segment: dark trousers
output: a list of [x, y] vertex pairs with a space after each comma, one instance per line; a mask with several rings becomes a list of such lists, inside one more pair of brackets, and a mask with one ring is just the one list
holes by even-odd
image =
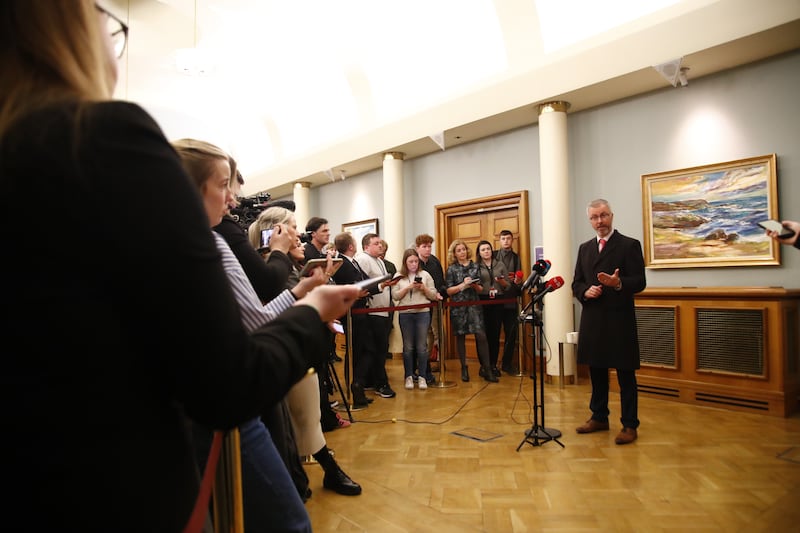
[[502, 315], [503, 305], [483, 305], [483, 312], [485, 332], [488, 345], [489, 361], [490, 368], [496, 368], [499, 356], [500, 335], [502, 324]]
[[[621, 404], [621, 416], [620, 420], [623, 426], [628, 428], [637, 429], [639, 425], [638, 412], [638, 395], [637, 384], [634, 370], [617, 370], [618, 382], [620, 388]], [[592, 386], [592, 392], [590, 402], [590, 409], [592, 413], [592, 419], [602, 422], [607, 422], [610, 412], [608, 407], [609, 391], [609, 368], [590, 367], [590, 374]]]
[[502, 363], [502, 369], [509, 372], [513, 369], [517, 368], [519, 363], [518, 358], [518, 329], [519, 325], [517, 308], [508, 308], [502, 305], [501, 315], [501, 319], [504, 336], [504, 341]]
[[373, 361], [368, 352], [367, 347], [370, 342], [370, 331], [369, 315], [363, 314], [352, 314], [352, 339], [349, 341], [352, 346], [352, 358], [353, 376], [352, 383], [364, 386], [368, 383], [373, 373]]
[[389, 346], [389, 335], [392, 324], [388, 317], [376, 315], [367, 315], [367, 324], [365, 333], [365, 340], [363, 348], [365, 354], [365, 358], [370, 360], [370, 370], [367, 381], [375, 385], [376, 389], [388, 384], [388, 378], [385, 370], [386, 358]]
[[[478, 357], [481, 367], [487, 371], [490, 371], [489, 362], [488, 344], [486, 340], [486, 335], [484, 331], [479, 331], [474, 333], [475, 343]], [[456, 335], [456, 349], [462, 368], [467, 367], [466, 358], [466, 335]]]

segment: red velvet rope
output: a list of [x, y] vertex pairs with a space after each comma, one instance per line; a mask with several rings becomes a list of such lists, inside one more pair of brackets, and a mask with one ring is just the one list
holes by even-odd
[[[432, 302], [428, 304], [419, 304], [402, 306], [374, 308], [376, 307], [351, 309], [351, 315], [362, 314], [368, 314], [378, 312], [385, 312], [398, 311], [410, 309], [431, 308], [436, 306], [438, 302]], [[494, 305], [516, 303], [516, 298], [507, 298], [503, 299], [470, 300], [463, 302], [453, 302], [449, 301], [443, 302], [443, 307], [452, 307], [474, 305]]]
[[215, 431], [202, 482], [193, 511], [188, 522], [183, 531], [185, 533], [200, 533], [204, 528], [210, 496], [215, 479], [215, 473], [221, 449], [223, 432], [219, 431]]

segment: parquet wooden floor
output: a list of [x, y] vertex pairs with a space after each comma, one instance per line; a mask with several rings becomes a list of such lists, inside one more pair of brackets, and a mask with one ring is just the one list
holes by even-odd
[[[322, 488], [322, 469], [316, 464], [306, 465], [314, 495], [306, 504], [316, 532], [549, 532], [594, 531], [639, 532], [800, 531], [800, 416], [781, 418], [639, 397], [640, 438], [631, 445], [617, 446], [613, 440], [619, 429], [619, 395], [611, 393], [611, 431], [578, 436], [573, 429], [588, 418], [589, 385], [584, 379], [563, 389], [545, 384], [545, 427], [563, 432], [558, 442], [523, 443], [526, 431], [533, 426], [531, 378], [502, 376], [499, 384], [489, 384], [477, 376], [478, 364], [470, 363], [471, 382], [461, 383], [457, 362], [444, 378], [455, 383], [455, 387], [404, 390], [402, 360], [398, 354], [386, 364], [396, 399], [376, 398], [369, 408], [353, 412], [353, 425], [325, 434], [340, 466], [364, 488], [362, 496], [344, 497]], [[458, 431], [480, 437], [497, 435], [489, 441], [453, 434]]]

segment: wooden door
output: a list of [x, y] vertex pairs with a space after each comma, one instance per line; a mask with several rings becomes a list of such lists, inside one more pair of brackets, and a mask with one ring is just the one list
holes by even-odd
[[[436, 246], [436, 255], [440, 258], [445, 273], [448, 266], [448, 249], [451, 242], [456, 239], [463, 239], [471, 251], [474, 261], [478, 242], [485, 239], [492, 243], [496, 250], [499, 246], [499, 235], [501, 230], [508, 229], [514, 234], [514, 249], [520, 256], [524, 272], [530, 268], [530, 258], [529, 215], [527, 190], [503, 195], [480, 198], [464, 202], [436, 206], [437, 225]], [[445, 311], [443, 325], [448, 359], [458, 359], [454, 339], [450, 333], [449, 313]], [[468, 336], [466, 344], [468, 358], [477, 359], [473, 336]]]

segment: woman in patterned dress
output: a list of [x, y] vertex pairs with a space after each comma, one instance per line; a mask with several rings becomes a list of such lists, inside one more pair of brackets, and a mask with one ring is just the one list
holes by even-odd
[[478, 293], [482, 290], [478, 268], [471, 258], [471, 251], [463, 240], [457, 239], [450, 244], [448, 251], [448, 266], [446, 274], [446, 280], [447, 293], [451, 299], [450, 315], [452, 331], [456, 338], [456, 347], [462, 367], [461, 375], [462, 381], [466, 382], [470, 380], [466, 359], [465, 339], [467, 334], [473, 334], [481, 365], [480, 374], [486, 381], [497, 382], [498, 380], [491, 371], [489, 360], [489, 353], [488, 344], [484, 328], [482, 306], [478, 304], [479, 300]]

